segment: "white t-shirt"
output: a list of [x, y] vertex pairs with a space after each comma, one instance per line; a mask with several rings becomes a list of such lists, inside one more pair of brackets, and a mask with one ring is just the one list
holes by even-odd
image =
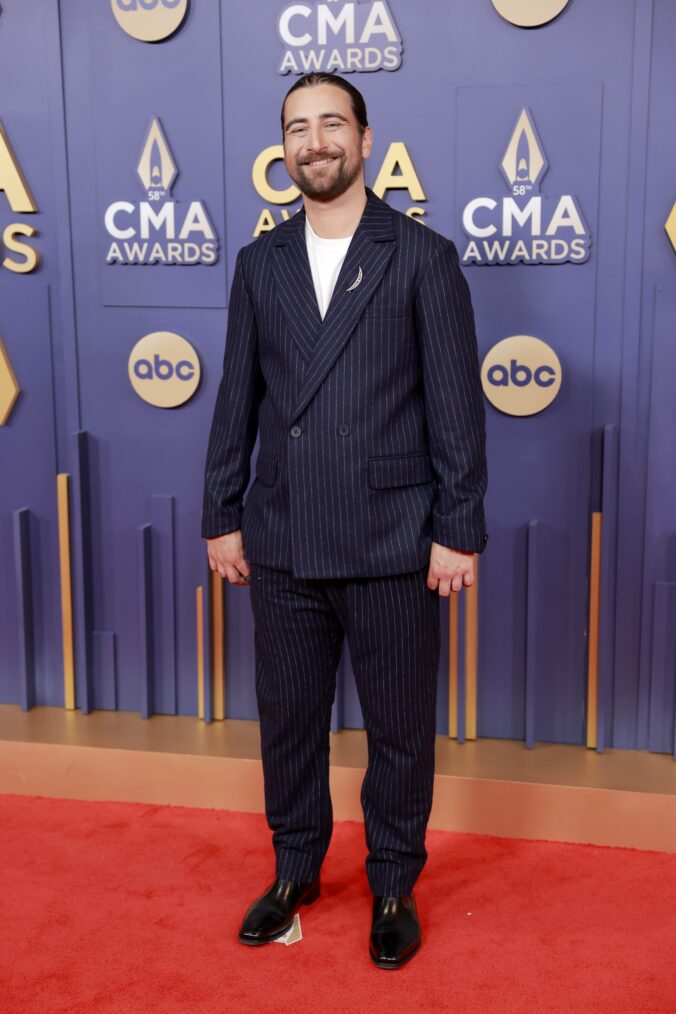
[[336, 239], [319, 237], [313, 230], [306, 217], [305, 233], [308, 255], [318, 304], [322, 320], [325, 315], [344, 259], [351, 241], [352, 237], [340, 238]]

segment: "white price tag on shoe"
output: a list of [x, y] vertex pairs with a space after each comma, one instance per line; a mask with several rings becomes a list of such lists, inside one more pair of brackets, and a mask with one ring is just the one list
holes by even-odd
[[302, 939], [302, 935], [300, 917], [299, 913], [295, 913], [292, 925], [287, 932], [281, 936], [276, 938], [273, 942], [286, 944], [287, 945], [295, 943]]

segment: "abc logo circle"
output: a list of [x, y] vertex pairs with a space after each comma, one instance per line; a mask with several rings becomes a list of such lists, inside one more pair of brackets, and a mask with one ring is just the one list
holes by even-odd
[[545, 342], [533, 336], [517, 335], [508, 337], [499, 342], [486, 354], [481, 369], [481, 378], [484, 392], [489, 401], [499, 410], [509, 415], [524, 416], [535, 414], [546, 408], [557, 396], [561, 383], [562, 375], [561, 364], [554, 350]]
[[117, 22], [126, 33], [140, 41], [153, 42], [167, 38], [179, 27], [185, 16], [187, 8], [187, 0], [110, 0], [114, 16]]
[[570, 0], [492, 0], [493, 5], [497, 12], [506, 20], [519, 27], [535, 27], [543, 25], [552, 20], [560, 14], [568, 4]]
[[193, 395], [199, 383], [201, 373], [199, 360], [195, 351], [188, 341], [179, 335], [171, 332], [157, 331], [146, 335], [137, 342], [131, 352], [128, 364], [129, 379], [135, 391], [143, 400], [157, 407], [168, 408], [183, 404]]

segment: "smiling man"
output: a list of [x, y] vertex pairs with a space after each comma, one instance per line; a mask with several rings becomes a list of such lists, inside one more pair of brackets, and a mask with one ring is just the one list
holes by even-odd
[[[380, 968], [399, 968], [421, 945], [421, 933], [413, 887], [426, 861], [425, 836], [432, 803], [437, 683], [440, 647], [439, 596], [448, 597], [474, 582], [474, 557], [486, 544], [483, 499], [487, 483], [484, 411], [472, 303], [453, 242], [392, 209], [365, 186], [364, 163], [371, 151], [372, 135], [362, 94], [342, 77], [314, 72], [299, 79], [287, 93], [281, 115], [286, 169], [304, 197], [301, 212], [239, 251], [232, 286], [224, 362], [207, 452], [202, 523], [211, 568], [235, 585], [249, 585], [255, 626], [255, 674], [265, 789], [265, 806], [276, 858], [275, 881], [248, 907], [238, 935], [242, 943], [257, 945], [276, 939], [290, 927], [297, 909], [320, 895], [320, 870], [333, 830], [329, 786], [329, 733], [337, 667], [346, 638], [368, 738], [368, 764], [361, 792], [367, 846], [366, 873], [373, 900], [368, 952]], [[260, 438], [255, 481], [243, 503], [257, 433]]]

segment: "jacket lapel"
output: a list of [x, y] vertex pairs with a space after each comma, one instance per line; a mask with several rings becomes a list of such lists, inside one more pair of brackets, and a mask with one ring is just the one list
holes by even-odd
[[[310, 309], [306, 306], [297, 306], [295, 299], [286, 299], [287, 313], [290, 324], [295, 312], [297, 318], [292, 326], [297, 342], [301, 331], [303, 340], [301, 350], [305, 352], [306, 365], [298, 398], [290, 422], [302, 412], [314, 395], [346, 344], [367, 304], [381, 281], [396, 246], [392, 210], [367, 187], [367, 203], [349, 247], [335, 286], [332, 298], [323, 321], [318, 310], [304, 238], [305, 213], [294, 235], [294, 243], [302, 242], [303, 259], [298, 248], [295, 252], [295, 271], [297, 276], [307, 272], [307, 280], [295, 283], [296, 298], [309, 293], [317, 323], [313, 332], [307, 333], [310, 326]], [[289, 267], [283, 273], [288, 275]]]
[[282, 226], [277, 226], [273, 233], [273, 267], [279, 299], [292, 335], [305, 361], [309, 360], [317, 333], [323, 324], [317, 301], [305, 241], [305, 212], [303, 208], [297, 212]]

